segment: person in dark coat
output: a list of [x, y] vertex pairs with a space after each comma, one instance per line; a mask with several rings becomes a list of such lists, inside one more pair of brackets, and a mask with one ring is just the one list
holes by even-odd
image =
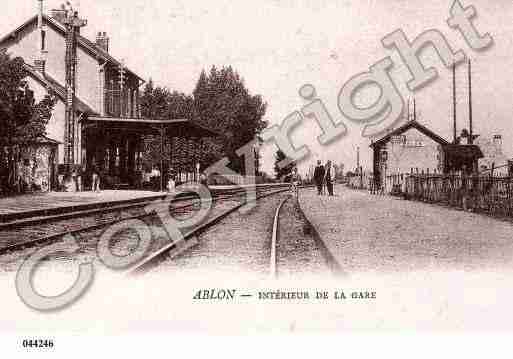
[[328, 161], [325, 167], [325, 181], [329, 196], [333, 196], [334, 195], [333, 190], [333, 184], [335, 173], [334, 168], [331, 161]]
[[322, 193], [324, 177], [325, 177], [325, 172], [324, 165], [323, 167], [320, 160], [319, 160], [315, 169], [314, 174], [314, 181], [317, 187], [318, 191], [318, 195], [321, 195]]

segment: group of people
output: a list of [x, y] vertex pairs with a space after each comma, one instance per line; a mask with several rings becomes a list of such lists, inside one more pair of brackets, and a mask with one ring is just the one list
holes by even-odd
[[318, 195], [325, 195], [327, 189], [327, 193], [330, 197], [334, 195], [333, 187], [335, 178], [335, 169], [330, 160], [328, 160], [326, 164], [322, 166], [322, 162], [318, 159], [317, 165], [314, 172], [314, 181], [317, 187]]

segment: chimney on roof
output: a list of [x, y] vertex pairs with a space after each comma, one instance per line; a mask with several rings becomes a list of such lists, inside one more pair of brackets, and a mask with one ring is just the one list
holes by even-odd
[[106, 32], [98, 32], [96, 39], [96, 44], [106, 52], [109, 52], [109, 44], [110, 40]]
[[493, 136], [493, 143], [497, 152], [500, 153], [502, 152], [502, 136], [499, 134], [497, 134]]
[[37, 47], [39, 51], [38, 55], [35, 60], [34, 63], [36, 70], [43, 74], [44, 74], [45, 70], [46, 48], [46, 33], [43, 20], [43, 0], [38, 0], [38, 31], [39, 35], [37, 41]]

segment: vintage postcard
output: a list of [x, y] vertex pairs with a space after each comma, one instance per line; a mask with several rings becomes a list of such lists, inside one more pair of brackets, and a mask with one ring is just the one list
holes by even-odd
[[21, 337], [19, 346], [27, 351], [52, 351], [57, 333], [91, 335], [196, 333], [220, 335], [306, 333], [345, 333], [510, 331], [513, 327], [509, 307], [513, 292], [513, 128], [512, 115], [513, 2], [506, 0], [343, 0], [264, 0], [260, 1], [140, 0], [5, 0], [0, 25], [0, 285], [2, 296], [0, 331]]

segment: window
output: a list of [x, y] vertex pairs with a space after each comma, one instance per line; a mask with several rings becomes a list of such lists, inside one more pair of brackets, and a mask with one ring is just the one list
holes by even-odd
[[404, 135], [395, 135], [397, 136], [392, 136], [391, 141], [392, 143], [397, 144], [405, 144], [406, 140], [406, 136]]

